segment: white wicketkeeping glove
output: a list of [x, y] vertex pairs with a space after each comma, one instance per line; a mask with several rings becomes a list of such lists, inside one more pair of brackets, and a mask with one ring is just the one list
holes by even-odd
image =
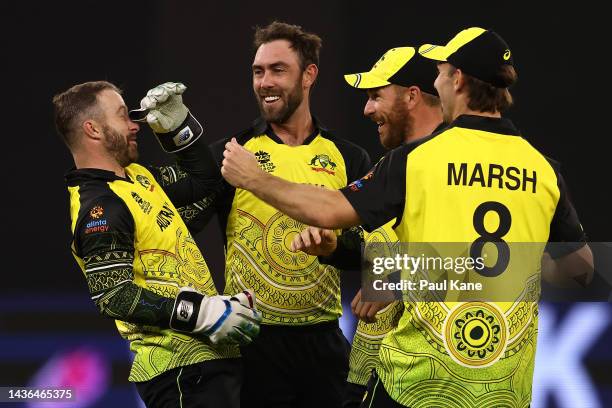
[[189, 287], [185, 287], [180, 290], [175, 302], [170, 323], [170, 327], [176, 330], [197, 333], [207, 336], [214, 344], [236, 343], [240, 345], [245, 345], [249, 343], [258, 335], [261, 317], [255, 308], [255, 298], [253, 293], [245, 291], [232, 297], [224, 296], [206, 296]]
[[142, 110], [148, 110], [146, 117], [146, 121], [155, 133], [166, 133], [177, 129], [185, 120], [188, 113], [188, 109], [183, 103], [181, 94], [187, 89], [183, 83], [167, 82], [150, 89], [147, 93], [145, 97], [141, 100], [140, 105]]
[[203, 129], [200, 123], [196, 120], [183, 103], [182, 94], [187, 88], [183, 83], [167, 82], [149, 90], [140, 103], [140, 109], [132, 110], [128, 113], [132, 121], [147, 122], [157, 137], [163, 149], [168, 152], [173, 153], [181, 150], [187, 147], [197, 140], [203, 133]]

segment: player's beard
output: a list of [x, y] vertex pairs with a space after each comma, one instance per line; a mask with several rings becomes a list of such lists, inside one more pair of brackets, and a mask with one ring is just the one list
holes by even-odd
[[109, 126], [105, 125], [103, 126], [104, 140], [104, 145], [106, 149], [117, 161], [123, 168], [138, 160], [138, 154], [137, 145], [133, 144], [128, 141], [129, 136], [124, 136]]
[[399, 95], [398, 95], [387, 118], [388, 126], [388, 133], [384, 138], [381, 134], [381, 144], [387, 149], [393, 149], [401, 145], [406, 139], [407, 135], [411, 134], [413, 126], [413, 122], [407, 110], [406, 104], [403, 98]]
[[286, 123], [303, 101], [303, 91], [301, 86], [302, 78], [300, 77], [296, 82], [293, 88], [285, 92], [283, 92], [279, 100], [283, 105], [279, 107], [267, 107], [263, 98], [268, 94], [274, 94], [274, 92], [266, 92], [266, 94], [257, 94], [257, 99], [261, 114], [268, 123], [282, 124]]

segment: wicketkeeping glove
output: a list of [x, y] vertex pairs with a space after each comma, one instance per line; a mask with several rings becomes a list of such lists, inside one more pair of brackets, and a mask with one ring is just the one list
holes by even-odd
[[188, 287], [183, 287], [176, 298], [170, 323], [170, 327], [178, 331], [183, 331], [201, 334], [206, 336], [215, 344], [236, 343], [240, 345], [245, 345], [249, 343], [258, 335], [261, 317], [255, 308], [255, 297], [251, 292], [245, 291], [232, 297], [224, 296], [206, 296]]
[[130, 111], [130, 118], [134, 121], [147, 122], [157, 137], [163, 149], [169, 152], [176, 152], [188, 146], [200, 137], [203, 132], [201, 124], [192, 116], [182, 100], [182, 95], [187, 88], [183, 83], [167, 82], [149, 90], [140, 103], [140, 109]]

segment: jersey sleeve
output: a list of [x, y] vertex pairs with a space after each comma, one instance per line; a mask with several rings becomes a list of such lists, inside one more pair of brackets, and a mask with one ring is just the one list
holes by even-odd
[[586, 243], [586, 237], [576, 211], [570, 199], [568, 189], [564, 179], [557, 167], [553, 165], [557, 174], [558, 186], [560, 194], [556, 209], [553, 218], [551, 222], [549, 240], [546, 249], [553, 259], [561, 257], [582, 248]]
[[337, 237], [337, 246], [334, 252], [328, 256], [319, 256], [318, 259], [320, 263], [333, 266], [338, 269], [356, 271], [360, 270], [361, 266], [361, 247], [364, 241], [364, 235], [362, 227], [353, 227], [344, 231]]
[[174, 300], [160, 296], [135, 284], [133, 271], [134, 253], [134, 237], [135, 225], [131, 214], [120, 198], [111, 195], [101, 197], [95, 200], [95, 206], [85, 207], [75, 226], [74, 237], [74, 249], [77, 256], [83, 260], [83, 269], [91, 297], [102, 315], [131, 323], [159, 326], [163, 328], [168, 328]]
[[163, 188], [170, 199], [177, 208], [190, 204], [198, 202], [202, 203], [211, 202], [218, 196], [223, 188], [224, 181], [221, 175], [220, 170], [210, 148], [201, 137], [185, 148], [173, 153], [176, 159], [176, 164], [171, 166], [149, 166], [148, 169]]
[[358, 214], [366, 231], [370, 232], [394, 218], [400, 219], [403, 211], [405, 200], [405, 194], [407, 149], [403, 146], [387, 153], [370, 172], [340, 190]]

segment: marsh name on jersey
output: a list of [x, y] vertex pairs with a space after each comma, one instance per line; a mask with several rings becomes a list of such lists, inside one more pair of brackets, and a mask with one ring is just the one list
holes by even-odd
[[465, 163], [448, 163], [448, 185], [478, 186], [490, 188], [495, 186], [500, 189], [518, 190], [527, 191], [528, 185], [530, 191], [535, 194], [536, 190], [537, 174], [535, 170], [521, 169], [512, 166], [506, 167], [499, 164]]

